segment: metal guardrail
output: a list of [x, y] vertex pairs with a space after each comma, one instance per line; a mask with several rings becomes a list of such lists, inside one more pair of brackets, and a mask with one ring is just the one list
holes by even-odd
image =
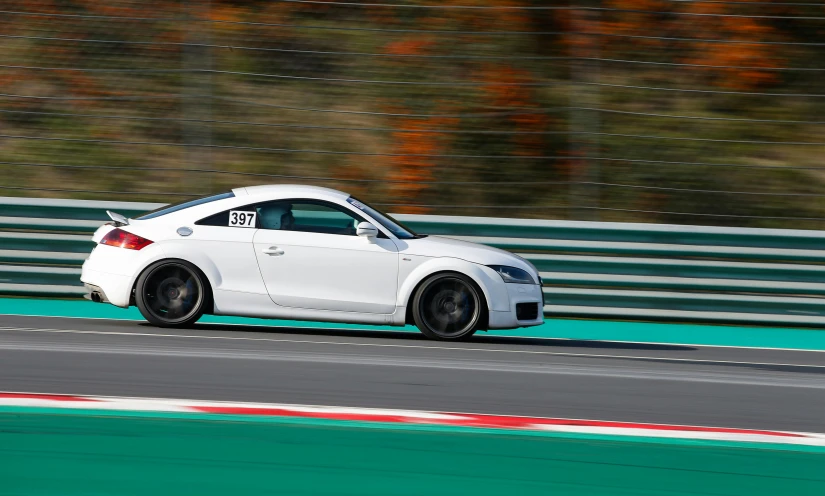
[[[418, 232], [456, 237], [514, 251], [534, 263], [541, 272], [548, 304], [544, 309], [547, 316], [573, 316], [808, 325], [825, 325], [825, 232], [817, 231], [713, 227], [412, 215], [395, 215]], [[80, 266], [92, 247], [89, 235], [106, 220], [105, 209], [115, 210], [128, 216], [157, 208], [160, 204], [16, 198], [0, 198], [0, 294], [75, 297], [84, 292], [79, 280]]]

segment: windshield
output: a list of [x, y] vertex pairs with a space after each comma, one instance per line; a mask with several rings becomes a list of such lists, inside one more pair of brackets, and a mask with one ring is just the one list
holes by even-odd
[[198, 205], [236, 196], [231, 192], [230, 192], [199, 198], [194, 200], [189, 200], [175, 204], [167, 205], [155, 210], [144, 214], [136, 218], [136, 220], [147, 220], [188, 208]]
[[353, 197], [349, 197], [346, 201], [356, 208], [364, 212], [400, 239], [411, 239], [423, 237], [417, 234], [388, 215], [381, 212], [358, 200]]

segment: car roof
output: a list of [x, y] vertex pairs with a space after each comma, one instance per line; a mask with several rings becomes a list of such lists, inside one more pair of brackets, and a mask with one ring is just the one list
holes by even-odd
[[[339, 202], [345, 202], [350, 195], [344, 192], [333, 189], [313, 186], [281, 184], [282, 185], [263, 185], [234, 188], [231, 195], [214, 201], [207, 201], [189, 206], [178, 208], [174, 205], [161, 208], [155, 211], [131, 219], [137, 221], [149, 221], [162, 218], [164, 222], [179, 222], [187, 218], [196, 219], [231, 208], [270, 200], [307, 198]], [[159, 213], [167, 208], [171, 210], [165, 213]], [[146, 218], [149, 214], [160, 214]]]
[[342, 200], [346, 200], [350, 195], [347, 193], [334, 189], [314, 186], [300, 185], [279, 184], [277, 185], [261, 185], [236, 188], [231, 191], [237, 196], [254, 196], [275, 194], [279, 196], [294, 196], [299, 197], [302, 195], [317, 195]]

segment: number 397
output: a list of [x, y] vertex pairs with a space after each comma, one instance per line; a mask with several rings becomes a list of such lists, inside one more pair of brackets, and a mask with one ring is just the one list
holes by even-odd
[[255, 212], [235, 211], [229, 211], [229, 226], [238, 227], [255, 227], [255, 220], [256, 214]]

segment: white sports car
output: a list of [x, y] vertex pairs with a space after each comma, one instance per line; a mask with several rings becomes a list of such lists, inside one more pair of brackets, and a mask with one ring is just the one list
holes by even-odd
[[427, 337], [445, 340], [467, 338], [477, 330], [506, 329], [542, 324], [543, 295], [538, 270], [525, 259], [498, 249], [443, 237], [419, 235], [379, 211], [345, 193], [327, 188], [287, 185], [266, 185], [238, 188], [229, 192], [165, 207], [130, 220], [109, 211], [112, 222], [98, 228], [92, 239], [98, 244], [83, 265], [81, 279], [89, 292], [88, 298], [122, 307], [136, 305], [149, 323], [164, 327], [192, 325], [204, 314], [401, 326], [414, 323]]

